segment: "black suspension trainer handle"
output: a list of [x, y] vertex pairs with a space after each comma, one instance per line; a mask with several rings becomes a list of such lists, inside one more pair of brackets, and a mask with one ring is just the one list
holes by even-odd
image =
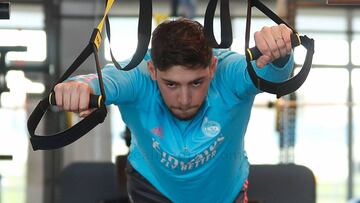
[[[106, 3], [104, 16], [98, 26], [93, 32], [89, 43], [66, 71], [55, 84], [48, 96], [41, 100], [29, 117], [27, 125], [33, 150], [47, 150], [60, 148], [72, 143], [84, 135], [98, 125], [103, 122], [107, 114], [107, 110], [105, 105], [106, 97], [98, 55], [98, 51], [102, 41], [101, 32], [105, 22], [110, 43], [110, 24], [108, 20], [108, 13], [112, 6], [115, 0], [107, 0]], [[100, 90], [101, 95], [90, 95], [90, 99], [89, 108], [97, 108], [92, 113], [70, 128], [64, 131], [52, 135], [40, 136], [35, 134], [35, 131], [42, 117], [46, 113], [50, 106], [56, 104], [54, 89], [55, 85], [64, 81], [71, 76], [71, 75], [92, 53], [94, 55]], [[128, 65], [123, 68], [119, 65], [118, 69], [125, 70], [130, 70], [136, 67], [144, 57], [148, 48], [151, 35], [152, 4], [152, 0], [140, 0], [140, 9], [138, 31], [138, 45], [132, 59]], [[112, 55], [112, 59], [115, 65], [118, 64]]]
[[[262, 54], [260, 50], [255, 46], [256, 47], [249, 48], [246, 50], [246, 54], [247, 60], [252, 61], [252, 60], [256, 60], [262, 56]], [[297, 34], [292, 33], [290, 37], [291, 39], [291, 45], [293, 49], [298, 46], [301, 45], [301, 40], [299, 35]]]
[[[48, 96], [41, 100], [29, 117], [27, 125], [33, 150], [47, 150], [60, 148], [72, 143], [84, 135], [98, 125], [103, 122], [107, 114], [107, 110], [105, 104], [106, 96], [103, 83], [101, 70], [98, 55], [98, 50], [102, 42], [101, 32], [104, 24], [106, 23], [106, 30], [108, 33], [109, 43], [110, 41], [110, 24], [108, 18], [108, 13], [112, 6], [115, 0], [106, 0], [105, 13], [97, 28], [95, 28], [91, 37], [90, 42], [56, 83], [55, 85], [64, 81], [92, 54], [94, 55], [100, 90], [101, 95], [90, 95], [89, 108], [97, 108], [92, 113], [70, 128], [62, 132], [51, 135], [43, 136], [36, 135], [35, 131], [41, 119], [51, 105], [57, 105], [53, 88]], [[112, 59], [116, 67], [122, 70], [130, 70], [136, 67], [141, 62], [145, 55], [147, 50], [151, 35], [152, 4], [152, 0], [140, 0], [140, 9], [138, 31], [138, 43], [137, 48], [130, 63], [123, 68], [118, 64], [112, 55]]]
[[[301, 36], [297, 33], [295, 29], [293, 28], [258, 0], [248, 0], [247, 15], [246, 25], [245, 42], [245, 52], [247, 63], [247, 69], [249, 73], [251, 79], [255, 86], [262, 91], [274, 94], [279, 98], [284, 95], [289, 94], [297, 90], [305, 81], [310, 71], [312, 64], [312, 60], [314, 52], [314, 40], [309, 38], [305, 35], [306, 36]], [[293, 48], [301, 44], [307, 51], [305, 61], [299, 73], [295, 76], [285, 81], [276, 83], [266, 80], [262, 78], [257, 75], [251, 62], [253, 60], [255, 60], [262, 55], [260, 51], [255, 47], [249, 48], [251, 17], [252, 7], [256, 7], [258, 9], [271, 19], [278, 24], [284, 24], [292, 30], [291, 41]]]
[[70, 128], [62, 132], [57, 133], [52, 135], [36, 135], [35, 131], [41, 119], [48, 110], [50, 106], [56, 104], [53, 88], [50, 94], [46, 97], [41, 100], [30, 115], [28, 119], [27, 125], [30, 136], [30, 141], [34, 150], [47, 150], [60, 148], [72, 143], [87, 133], [100, 123], [103, 122], [107, 114], [107, 110], [105, 105], [105, 101], [106, 97], [102, 81], [101, 70], [98, 58], [98, 49], [95, 42], [99, 34], [99, 30], [95, 28], [89, 43], [81, 53], [56, 83], [55, 85], [64, 81], [92, 54], [94, 54], [96, 65], [97, 73], [99, 77], [99, 83], [101, 95], [93, 96], [91, 100], [97, 99], [96, 110], [79, 122]]
[[[88, 107], [91, 108], [100, 108], [102, 104], [102, 95], [96, 95], [90, 94], [89, 97], [89, 103]], [[49, 96], [49, 101], [50, 105], [56, 106], [57, 105], [56, 100], [56, 98], [54, 92], [51, 92]]]

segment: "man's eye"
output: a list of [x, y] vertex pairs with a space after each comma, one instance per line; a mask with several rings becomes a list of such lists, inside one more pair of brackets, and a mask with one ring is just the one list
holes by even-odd
[[193, 81], [193, 86], [196, 87], [200, 86], [202, 83], [202, 81], [195, 81], [194, 83]]
[[173, 83], [168, 83], [166, 84], [169, 88], [173, 88], [177, 86]]

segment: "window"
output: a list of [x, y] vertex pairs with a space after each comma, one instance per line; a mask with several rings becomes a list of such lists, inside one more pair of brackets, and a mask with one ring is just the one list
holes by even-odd
[[360, 64], [360, 34], [358, 34], [354, 36], [354, 39], [351, 44], [352, 51], [352, 55], [351, 59], [353, 64], [359, 66]]
[[0, 46], [27, 46], [27, 52], [13, 52], [8, 54], [7, 60], [35, 61], [40, 62], [46, 60], [46, 34], [44, 31], [44, 15], [41, 6], [31, 5], [11, 4], [10, 20], [2, 20], [0, 26]]
[[112, 105], [110, 107], [111, 116], [110, 119], [111, 124], [110, 122], [112, 137], [112, 161], [115, 163], [116, 156], [120, 155], [124, 155], [128, 153], [129, 149], [126, 145], [124, 137], [123, 138], [125, 131], [125, 124], [122, 120], [121, 115], [118, 108], [116, 106]]
[[[1, 124], [0, 145], [0, 154], [13, 155], [13, 161], [0, 161], [0, 173], [2, 177], [1, 184], [1, 197], [0, 202], [5, 202], [22, 203], [26, 201], [26, 177], [28, 144], [28, 135], [26, 127], [27, 113], [24, 108], [25, 104], [25, 92], [43, 92], [44, 86], [39, 83], [34, 83], [27, 79], [23, 71], [8, 71], [6, 75], [7, 85], [11, 92], [3, 92], [1, 95], [0, 120]], [[40, 63], [46, 59], [46, 34], [44, 31], [44, 17], [42, 7], [36, 4], [24, 5], [12, 3], [11, 6], [10, 20], [1, 20], [0, 27], [0, 46], [27, 46], [27, 52], [8, 52], [6, 59], [7, 65], [15, 65], [11, 62], [20, 61]]]
[[275, 128], [276, 122], [276, 111], [274, 108], [270, 109], [266, 105], [256, 104], [252, 110], [252, 114], [249, 122], [248, 127], [245, 138], [245, 149], [247, 153], [249, 160], [250, 164], [275, 164], [279, 163], [280, 150], [279, 149], [279, 137], [278, 133]]
[[360, 125], [359, 127], [360, 119], [360, 69], [354, 69], [352, 75], [353, 95], [354, 101], [353, 112], [354, 116], [353, 125], [354, 126], [353, 133], [353, 143], [354, 165], [354, 186], [355, 184], [354, 191], [354, 196], [356, 197], [360, 197], [360, 144]]
[[[295, 163], [307, 166], [314, 172], [317, 182], [317, 198], [318, 202], [345, 202], [347, 194], [348, 164], [347, 153], [348, 147], [347, 143], [348, 115], [348, 92], [349, 74], [346, 66], [349, 62], [349, 43], [347, 40], [347, 27], [346, 10], [338, 9], [321, 10], [317, 9], [299, 9], [296, 21], [298, 31], [315, 39], [315, 52], [313, 60], [313, 66], [308, 78], [302, 87], [297, 91], [299, 108], [298, 107], [297, 128], [297, 143], [295, 149]], [[298, 64], [303, 64], [305, 55], [305, 49], [295, 50], [295, 62]], [[331, 27], [327, 22], [331, 21]]]
[[354, 14], [353, 22], [352, 26], [355, 32], [360, 32], [360, 13], [357, 9], [353, 14]]
[[[309, 32], [305, 33], [301, 33], [301, 35], [307, 35], [315, 40], [315, 52], [313, 58], [313, 65], [346, 65], [349, 60], [349, 44], [346, 40], [346, 36], [345, 33], [341, 34], [335, 33], [324, 33]], [[295, 62], [298, 64], [303, 64], [306, 53], [306, 49], [301, 47], [300, 52], [297, 47], [295, 54]]]
[[347, 11], [343, 9], [322, 9], [324, 8], [318, 9], [315, 8], [311, 9], [303, 9], [301, 8], [297, 10], [296, 22], [296, 29], [300, 32], [316, 30], [323, 32], [342, 32], [346, 31], [347, 27], [346, 14]]
[[346, 69], [322, 68], [312, 69], [308, 79], [298, 91], [298, 101], [296, 133], [295, 162], [308, 167], [314, 172], [318, 184], [317, 195], [319, 202], [344, 202], [346, 198], [346, 185], [348, 173], [347, 160], [347, 137], [346, 132], [348, 120], [348, 110], [346, 105], [347, 99], [347, 95], [348, 73]]
[[[342, 9], [300, 9], [297, 11], [296, 24], [296, 28], [298, 32], [302, 35], [307, 35], [315, 40], [315, 52], [313, 60], [313, 64], [318, 65], [345, 65], [348, 63], [349, 53], [348, 49], [349, 45], [346, 34], [347, 27], [346, 10]], [[300, 50], [295, 53], [295, 60], [297, 64], [302, 64], [304, 60], [305, 54], [305, 49]], [[331, 21], [331, 24], [327, 23]]]
[[10, 19], [8, 20], [2, 20], [0, 25], [0, 29], [4, 28], [17, 29], [43, 29], [44, 27], [44, 15], [41, 6], [33, 5], [17, 4], [13, 3], [11, 4]]
[[27, 52], [9, 52], [6, 59], [9, 64], [9, 61], [20, 61], [39, 62], [43, 62], [46, 58], [46, 35], [45, 31], [41, 30], [22, 30], [4, 29], [0, 29], [0, 35], [2, 36], [0, 39], [0, 46], [27, 46]]

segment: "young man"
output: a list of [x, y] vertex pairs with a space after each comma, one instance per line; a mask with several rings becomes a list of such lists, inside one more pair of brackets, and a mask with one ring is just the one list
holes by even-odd
[[[128, 175], [128, 190], [131, 199], [135, 202], [247, 202], [246, 191], [249, 165], [244, 148], [244, 138], [254, 98], [259, 91], [254, 86], [246, 69], [246, 62], [244, 57], [228, 50], [211, 50], [203, 33], [203, 28], [199, 23], [184, 19], [162, 22], [153, 33], [151, 54], [147, 54], [142, 63], [136, 68], [127, 72], [119, 71], [110, 64], [102, 70], [107, 99], [106, 104], [118, 105], [125, 123], [131, 129], [132, 137], [127, 169]], [[287, 79], [293, 67], [290, 38], [291, 30], [283, 25], [269, 27], [265, 27], [254, 35], [257, 47], [264, 55], [256, 61], [256, 70], [258, 74], [270, 81], [282, 81]], [[88, 107], [90, 93], [99, 94], [98, 83], [94, 75], [87, 75], [59, 84], [55, 87], [56, 103], [66, 111], [80, 112], [80, 116], [87, 116], [91, 111]], [[276, 59], [276, 63], [271, 63]]]

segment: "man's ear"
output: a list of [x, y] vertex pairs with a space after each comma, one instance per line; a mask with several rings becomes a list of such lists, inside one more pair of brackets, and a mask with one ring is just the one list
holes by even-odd
[[148, 69], [151, 77], [151, 79], [155, 81], [156, 79], [156, 70], [152, 62], [150, 61], [148, 61], [147, 64]]
[[214, 55], [211, 59], [210, 66], [209, 65], [210, 74], [211, 78], [213, 78], [216, 68], [217, 63], [217, 59]]

